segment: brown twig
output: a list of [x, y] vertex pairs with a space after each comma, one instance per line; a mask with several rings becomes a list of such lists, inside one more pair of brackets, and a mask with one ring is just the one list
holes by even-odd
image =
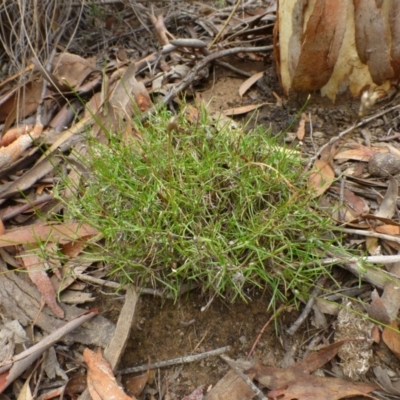
[[223, 26], [213, 40], [209, 46], [209, 48], [212, 48], [219, 40], [223, 33], [226, 29], [229, 23], [233, 17], [237, 10], [241, 2], [241, 0], [237, 0], [236, 3], [229, 16], [226, 20]]
[[248, 354], [246, 358], [246, 360], [249, 360], [253, 353], [264, 332], [271, 322], [283, 311], [285, 307], [282, 304], [278, 309], [271, 317], [266, 323], [261, 330], [253, 344], [251, 349]]
[[[74, 273], [75, 278], [85, 282], [115, 289], [123, 289], [126, 287], [121, 287], [121, 285], [116, 282], [105, 280], [81, 273]], [[139, 295], [150, 295], [160, 297], [166, 299], [174, 299], [175, 296], [171, 294], [167, 294], [160, 290], [150, 288], [136, 287], [136, 289]], [[198, 288], [198, 284], [194, 284], [190, 285], [182, 285], [179, 291], [178, 296], [180, 296], [187, 292]]]
[[386, 240], [392, 241], [398, 243], [400, 243], [400, 238], [395, 236], [390, 235], [376, 232], [372, 231], [363, 230], [359, 229], [344, 228], [340, 230], [342, 232], [351, 234], [358, 235]]
[[318, 296], [321, 291], [324, 284], [327, 278], [328, 277], [324, 276], [319, 281], [316, 286], [312, 291], [309, 299], [301, 314], [300, 315], [290, 328], [286, 330], [286, 333], [291, 336], [294, 335], [306, 318], [307, 318], [313, 307], [315, 302], [315, 298]]
[[393, 135], [384, 137], [382, 138], [378, 138], [378, 141], [381, 142], [387, 142], [395, 140], [400, 139], [400, 132], [395, 132]]
[[386, 256], [353, 257], [346, 257], [339, 253], [336, 249], [333, 248], [329, 253], [334, 257], [320, 260], [321, 265], [331, 265], [338, 264], [343, 268], [351, 272], [361, 280], [368, 282], [377, 287], [382, 289], [388, 282], [395, 282], [397, 286], [400, 286], [400, 279], [396, 276], [392, 275], [391, 273], [380, 268], [369, 268], [365, 265], [368, 263], [375, 264], [375, 263], [382, 264], [392, 264], [400, 262], [400, 255]]
[[198, 354], [180, 357], [176, 358], [151, 364], [146, 364], [141, 366], [131, 367], [117, 372], [122, 375], [127, 374], [146, 371], [150, 369], [154, 369], [166, 367], [181, 364], [191, 363], [197, 361], [210, 357], [220, 355], [230, 350], [230, 346], [227, 346]]
[[164, 46], [169, 44], [168, 33], [167, 29], [165, 26], [163, 17], [160, 14], [157, 18], [154, 14], [154, 12], [152, 9], [152, 13], [149, 13], [149, 18], [154, 27], [155, 28], [157, 37], [160, 43]]

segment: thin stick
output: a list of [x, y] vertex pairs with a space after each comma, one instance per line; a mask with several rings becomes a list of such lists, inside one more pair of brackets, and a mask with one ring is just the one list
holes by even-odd
[[261, 400], [268, 400], [264, 395], [262, 391], [252, 382], [248, 376], [244, 374], [242, 370], [237, 366], [234, 360], [225, 355], [220, 355], [220, 359], [221, 358], [238, 374], [251, 389], [257, 397]]
[[350, 127], [340, 133], [336, 136], [331, 138], [328, 142], [321, 146], [317, 153], [312, 157], [306, 167], [307, 172], [311, 167], [317, 158], [320, 156], [324, 149], [336, 142], [346, 135], [350, 133], [355, 129], [364, 125], [372, 121], [377, 118], [397, 109], [400, 108], [400, 105], [396, 105], [377, 113], [370, 117], [364, 119], [354, 124]]
[[326, 263], [337, 263], [341, 261], [344, 262], [353, 263], [357, 263], [364, 262], [372, 264], [391, 264], [395, 263], [400, 262], [400, 255], [398, 254], [396, 255], [381, 255], [361, 257], [336, 258], [326, 259], [322, 260]]
[[[235, 67], [228, 63], [223, 61], [217, 60], [215, 62], [216, 66], [217, 65], [230, 70], [238, 74], [245, 76], [250, 77], [252, 74]], [[200, 50], [205, 57], [211, 55], [209, 54], [213, 54], [205, 47], [200, 48]]]
[[[116, 282], [106, 280], [94, 277], [90, 275], [75, 272], [75, 278], [76, 278], [82, 281], [106, 287], [109, 287], [113, 289], [125, 289], [125, 287], [121, 287], [121, 285]], [[160, 290], [148, 288], [138, 287], [136, 289], [139, 295], [143, 294], [156, 296], [167, 299], [174, 299], [175, 297], [171, 294], [166, 294]], [[178, 296], [195, 289], [199, 286], [194, 284], [192, 285], [183, 285], [179, 291]]]
[[223, 33], [226, 29], [229, 23], [233, 17], [237, 10], [241, 2], [241, 0], [237, 0], [237, 1], [229, 16], [225, 22], [223, 26], [215, 37], [214, 39], [209, 46], [209, 48], [210, 48], [216, 44], [219, 40]]
[[346, 233], [376, 238], [387, 240], [398, 243], [400, 243], [400, 237], [398, 237], [386, 234], [370, 231], [358, 229], [343, 228], [341, 231]]
[[251, 349], [248, 354], [246, 358], [246, 360], [249, 360], [252, 355], [254, 351], [264, 332], [271, 322], [283, 311], [285, 307], [282, 304], [278, 309], [271, 317], [266, 323], [261, 330], [253, 344]]
[[233, 66], [233, 65], [230, 64], [219, 60], [216, 60], [215, 63], [219, 66], [229, 70], [239, 75], [247, 77], [249, 77], [253, 75], [250, 73]]
[[210, 351], [198, 354], [186, 356], [150, 364], [134, 367], [128, 368], [117, 372], [122, 375], [133, 373], [146, 371], [150, 369], [153, 369], [166, 367], [179, 364], [184, 364], [193, 362], [201, 360], [210, 357], [220, 355], [230, 350], [231, 348], [229, 345], [224, 347], [220, 348]]
[[343, 214], [344, 195], [346, 181], [346, 177], [344, 176], [343, 175], [340, 179], [340, 186], [339, 199], [338, 216], [339, 220], [343, 220], [344, 215]]
[[[367, 268], [363, 262], [388, 264], [400, 261], [399, 255], [391, 256], [384, 256], [356, 257], [347, 257], [340, 255], [339, 256], [320, 260], [322, 265], [326, 265], [331, 264], [331, 265], [338, 264], [343, 268], [358, 276], [360, 280], [363, 280], [371, 283], [381, 289], [389, 282], [393, 282], [400, 287], [400, 278], [380, 268]], [[332, 252], [335, 256], [338, 253], [333, 249]]]
[[315, 302], [315, 298], [318, 296], [321, 291], [321, 289], [325, 282], [327, 278], [328, 277], [323, 277], [317, 285], [312, 291], [309, 299], [301, 314], [300, 315], [290, 328], [286, 330], [287, 334], [292, 336], [297, 331], [304, 321], [307, 318], [313, 307]]

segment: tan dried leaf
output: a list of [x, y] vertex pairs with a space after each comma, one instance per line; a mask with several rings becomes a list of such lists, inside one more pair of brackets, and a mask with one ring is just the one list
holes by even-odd
[[375, 385], [367, 383], [354, 383], [343, 379], [322, 377], [309, 374], [323, 365], [335, 356], [342, 345], [349, 340], [343, 340], [320, 350], [309, 357], [299, 362], [287, 369], [282, 369], [265, 366], [259, 363], [245, 373], [254, 374], [256, 380], [269, 389], [268, 398], [283, 400], [289, 400], [293, 399], [304, 400], [312, 399], [325, 400], [338, 400], [347, 397], [359, 395], [373, 399], [375, 398], [367, 394], [379, 387]]
[[141, 394], [147, 383], [149, 379], [149, 370], [146, 371], [146, 372], [140, 375], [127, 378], [125, 383], [126, 391], [130, 396], [139, 397]]
[[400, 337], [399, 328], [396, 320], [394, 320], [390, 325], [390, 327], [385, 327], [385, 328], [382, 335], [382, 339], [384, 342], [396, 356], [396, 357], [400, 359]]
[[222, 114], [226, 116], [233, 115], [238, 115], [247, 113], [255, 110], [262, 106], [271, 103], [261, 103], [257, 104], [253, 104], [242, 106], [232, 108], [228, 109], [222, 111]]
[[246, 80], [242, 83], [239, 89], [239, 93], [240, 97], [244, 97], [243, 96], [257, 81], [263, 77], [265, 72], [263, 71], [262, 71], [253, 75]]
[[0, 247], [3, 247], [22, 244], [34, 243], [38, 243], [38, 241], [47, 242], [65, 243], [77, 240], [81, 238], [94, 236], [99, 233], [97, 230], [87, 224], [81, 224], [73, 222], [74, 223], [47, 225], [32, 225], [14, 229], [0, 236]]
[[24, 252], [26, 254], [21, 253], [21, 260], [23, 264], [27, 270], [30, 279], [41, 293], [42, 299], [49, 307], [53, 311], [56, 316], [60, 318], [64, 318], [64, 312], [57, 303], [56, 298], [56, 294], [53, 286], [49, 277], [46, 272], [46, 267], [44, 264], [44, 260], [37, 255], [33, 253], [31, 249], [28, 251], [25, 247]]
[[306, 122], [309, 122], [309, 120], [308, 116], [304, 113], [302, 113], [301, 118], [299, 123], [299, 127], [296, 134], [298, 140], [302, 141], [304, 139], [305, 133], [305, 126]]
[[75, 89], [79, 87], [88, 76], [91, 73], [95, 70], [95, 59], [86, 59], [77, 55], [70, 53], [66, 52], [62, 53], [55, 57], [53, 64], [53, 73], [60, 83], [67, 84], [71, 88]]
[[388, 188], [378, 210], [375, 214], [376, 217], [385, 218], [389, 218], [389, 219], [393, 217], [397, 209], [398, 184], [396, 179], [392, 175], [389, 178], [389, 183]]
[[89, 392], [93, 399], [104, 400], [134, 400], [137, 398], [126, 395], [119, 386], [116, 380], [109, 364], [102, 356], [100, 353], [96, 353], [87, 348], [86, 348], [83, 353], [84, 360], [88, 366], [87, 379], [87, 384]]
[[368, 147], [357, 144], [355, 148], [343, 151], [335, 155], [334, 160], [354, 160], [366, 162], [370, 161], [371, 157], [377, 153], [389, 153], [389, 149], [385, 148], [372, 147]]
[[335, 174], [333, 169], [331, 165], [332, 157], [330, 148], [325, 150], [321, 155], [321, 158], [316, 160], [312, 168], [308, 181], [308, 187], [313, 193], [314, 198], [319, 196], [325, 192], [329, 188], [333, 182], [335, 178]]

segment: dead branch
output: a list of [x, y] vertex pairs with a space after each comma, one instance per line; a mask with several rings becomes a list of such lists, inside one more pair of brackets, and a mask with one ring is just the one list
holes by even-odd
[[194, 355], [180, 357], [176, 358], [151, 364], [141, 365], [143, 366], [131, 367], [117, 372], [122, 375], [127, 374], [146, 371], [150, 369], [162, 368], [179, 364], [183, 364], [190, 363], [204, 359], [210, 357], [220, 355], [230, 350], [231, 348], [229, 345], [224, 347]]

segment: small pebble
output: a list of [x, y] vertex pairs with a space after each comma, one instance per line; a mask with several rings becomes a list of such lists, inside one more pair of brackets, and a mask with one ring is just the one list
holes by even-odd
[[320, 131], [317, 131], [313, 133], [313, 137], [316, 138], [324, 138], [326, 136], [325, 133], [324, 133]]
[[239, 337], [239, 340], [241, 344], [245, 345], [248, 341], [246, 337], [247, 336], [241, 335], [243, 336]]
[[390, 175], [397, 175], [400, 171], [400, 158], [390, 153], [375, 153], [371, 158], [368, 164], [368, 171], [371, 176], [376, 177], [387, 177]]

